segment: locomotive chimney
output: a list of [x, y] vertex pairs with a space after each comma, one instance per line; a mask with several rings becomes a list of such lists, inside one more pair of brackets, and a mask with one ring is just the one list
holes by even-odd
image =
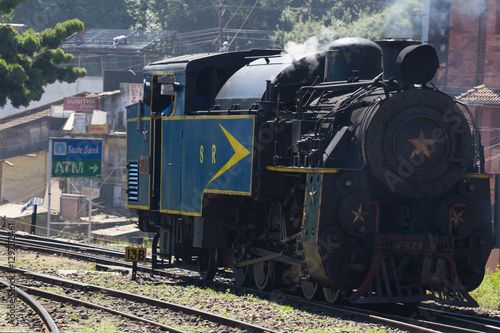
[[422, 43], [419, 40], [402, 38], [401, 39], [397, 38], [383, 39], [375, 41], [382, 49], [383, 57], [382, 55], [383, 63], [383, 79], [386, 80], [390, 79], [392, 77], [396, 78], [400, 84], [403, 84], [405, 81], [402, 76], [399, 66], [397, 64], [397, 59], [400, 52], [405, 48], [412, 45], [417, 45]]

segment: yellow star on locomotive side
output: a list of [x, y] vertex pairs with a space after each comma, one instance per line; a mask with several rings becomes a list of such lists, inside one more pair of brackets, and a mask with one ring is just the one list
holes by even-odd
[[466, 223], [462, 216], [464, 212], [464, 210], [463, 210], [458, 213], [453, 209], [452, 210], [452, 215], [451, 220], [455, 226], [456, 227], [458, 227], [458, 224], [461, 223]]
[[414, 139], [407, 139], [414, 147], [413, 154], [412, 152], [411, 158], [412, 158], [421, 153], [429, 159], [431, 159], [429, 148], [438, 140], [430, 139], [426, 139], [425, 136], [423, 129], [420, 129], [420, 132], [418, 138]]
[[354, 215], [355, 216], [352, 223], [354, 224], [355, 223], [358, 221], [361, 221], [364, 225], [365, 223], [364, 215], [365, 216], [369, 214], [369, 212], [364, 212], [362, 206], [362, 204], [360, 204], [358, 210], [356, 211], [351, 211]]

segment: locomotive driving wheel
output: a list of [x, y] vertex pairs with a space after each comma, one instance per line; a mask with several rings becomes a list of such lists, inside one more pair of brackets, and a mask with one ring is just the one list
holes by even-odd
[[306, 299], [308, 300], [312, 300], [317, 298], [318, 294], [318, 290], [319, 288], [317, 283], [315, 282], [307, 281], [303, 280], [305, 281], [301, 281], [301, 285], [303, 294]]
[[[248, 248], [248, 242], [245, 233], [241, 232], [237, 234], [237, 235], [233, 243], [233, 264], [239, 263], [245, 261], [249, 259]], [[251, 265], [241, 267], [237, 268], [233, 268], [233, 274], [235, 281], [236, 285], [241, 286], [245, 286], [249, 284], [251, 275]]]
[[260, 290], [265, 290], [271, 287], [273, 280], [274, 263], [271, 259], [253, 264], [252, 267], [255, 285]]
[[209, 249], [204, 249], [198, 257], [198, 271], [202, 280], [212, 280], [216, 274], [217, 268], [217, 262], [218, 252], [216, 248], [211, 248]]
[[326, 301], [331, 304], [339, 304], [342, 300], [343, 299], [342, 295], [342, 291], [339, 289], [331, 288], [327, 288], [323, 287], [323, 294], [325, 298]]

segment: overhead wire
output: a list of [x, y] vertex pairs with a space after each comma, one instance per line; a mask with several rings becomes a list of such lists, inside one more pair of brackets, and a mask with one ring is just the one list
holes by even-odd
[[248, 14], [238, 30], [233, 38], [229, 43], [230, 46], [234, 40], [239, 33], [248, 19], [252, 13], [259, 0], [256, 0], [253, 7], [252, 8]]
[[224, 29], [228, 26], [232, 19], [234, 17], [241, 7], [246, 0], [242, 0], [242, 1], [236, 10], [235, 10], [230, 18], [224, 27]]

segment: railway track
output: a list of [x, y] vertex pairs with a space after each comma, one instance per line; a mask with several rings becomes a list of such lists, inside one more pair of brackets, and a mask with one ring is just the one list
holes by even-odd
[[[58, 249], [63, 249], [77, 252], [77, 251], [100, 255], [117, 258], [123, 258], [124, 252], [119, 250], [115, 250], [82, 243], [73, 242], [57, 239], [48, 239], [44, 237], [22, 233], [16, 233], [16, 246], [28, 245], [33, 246], [38, 245], [40, 248], [45, 247], [54, 247]], [[6, 243], [9, 237], [9, 233], [0, 230], [0, 243]], [[149, 256], [148, 261], [152, 260]]]
[[[155, 308], [175, 312], [177, 316], [187, 316], [183, 321], [188, 322], [192, 321], [192, 317], [198, 318], [200, 322], [209, 322], [220, 325], [220, 329], [226, 330], [230, 328], [258, 333], [278, 333], [277, 331], [252, 324], [189, 307], [165, 301], [118, 290], [70, 280], [20, 269], [13, 269], [6, 266], [0, 265], [0, 270], [8, 270], [27, 277], [33, 281], [38, 281], [51, 286], [63, 286], [64, 288], [84, 293], [87, 298], [90, 292], [95, 295], [105, 295], [121, 301], [125, 300], [129, 302], [134, 306], [138, 304], [146, 304], [151, 311]], [[61, 302], [73, 303], [87, 307], [102, 310], [137, 321], [142, 321], [150, 325], [172, 332], [185, 332], [176, 328], [169, 326], [135, 315], [100, 305], [74, 297], [67, 296], [60, 293], [56, 293], [25, 285], [18, 286], [31, 294]]]
[[[500, 332], [500, 320], [487, 318], [482, 319], [441, 310], [404, 307], [393, 308], [383, 311], [366, 308], [338, 306], [333, 306], [329, 304], [311, 301], [287, 295], [280, 295], [280, 302], [312, 308], [329, 313], [335, 311], [359, 318], [363, 320], [367, 320], [413, 332]], [[124, 256], [124, 252], [113, 250], [110, 256], [106, 250], [102, 253], [108, 257], [103, 258], [95, 256], [99, 249], [92, 249], [94, 254], [90, 255], [81, 252], [86, 252], [93, 247], [86, 245], [82, 248], [78, 245], [67, 246], [67, 244], [61, 244], [66, 250], [59, 250], [54, 247], [65, 241], [51, 242], [49, 246], [41, 240], [35, 243], [30, 241], [26, 242], [18, 239], [19, 247], [41, 249], [42, 251], [61, 252], [70, 256], [116, 266], [132, 267], [131, 263], [118, 259]], [[138, 270], [148, 273], [175, 279], [181, 279], [186, 282], [198, 285], [205, 283], [192, 274], [185, 275], [177, 271], [161, 270], [153, 270], [145, 265], [138, 265]], [[231, 292], [236, 293], [252, 293], [261, 298], [273, 299], [273, 294], [251, 288], [242, 288], [235, 285], [229, 285]], [[210, 288], [228, 289], [227, 283], [216, 281], [212, 281], [207, 284]], [[111, 256], [116, 258], [108, 258]]]
[[441, 322], [457, 323], [458, 322], [462, 323], [464, 327], [465, 326], [473, 331], [482, 332], [500, 332], [500, 320], [496, 320], [491, 318], [483, 317], [479, 317], [474, 315], [457, 312], [443, 311], [445, 310], [427, 308], [429, 307], [418, 306], [419, 311], [423, 317], [427, 317], [429, 321], [433, 321], [437, 320]]
[[377, 310], [372, 307], [366, 308], [342, 306], [342, 310], [351, 309], [356, 312], [362, 312], [373, 318], [380, 316], [392, 320], [396, 323], [403, 322], [419, 327], [418, 331], [429, 332], [447, 332], [468, 333], [479, 332], [500, 333], [500, 320], [496, 320], [485, 318], [474, 317], [455, 312], [441, 310], [422, 307], [418, 307], [391, 305], [377, 306]]
[[8, 281], [0, 280], [0, 287], [8, 291], [12, 298], [15, 294], [15, 296], [21, 300], [35, 312], [39, 317], [43, 323], [45, 328], [46, 332], [55, 333], [59, 333], [59, 329], [52, 317], [44, 307], [30, 295], [24, 291], [13, 285]]

